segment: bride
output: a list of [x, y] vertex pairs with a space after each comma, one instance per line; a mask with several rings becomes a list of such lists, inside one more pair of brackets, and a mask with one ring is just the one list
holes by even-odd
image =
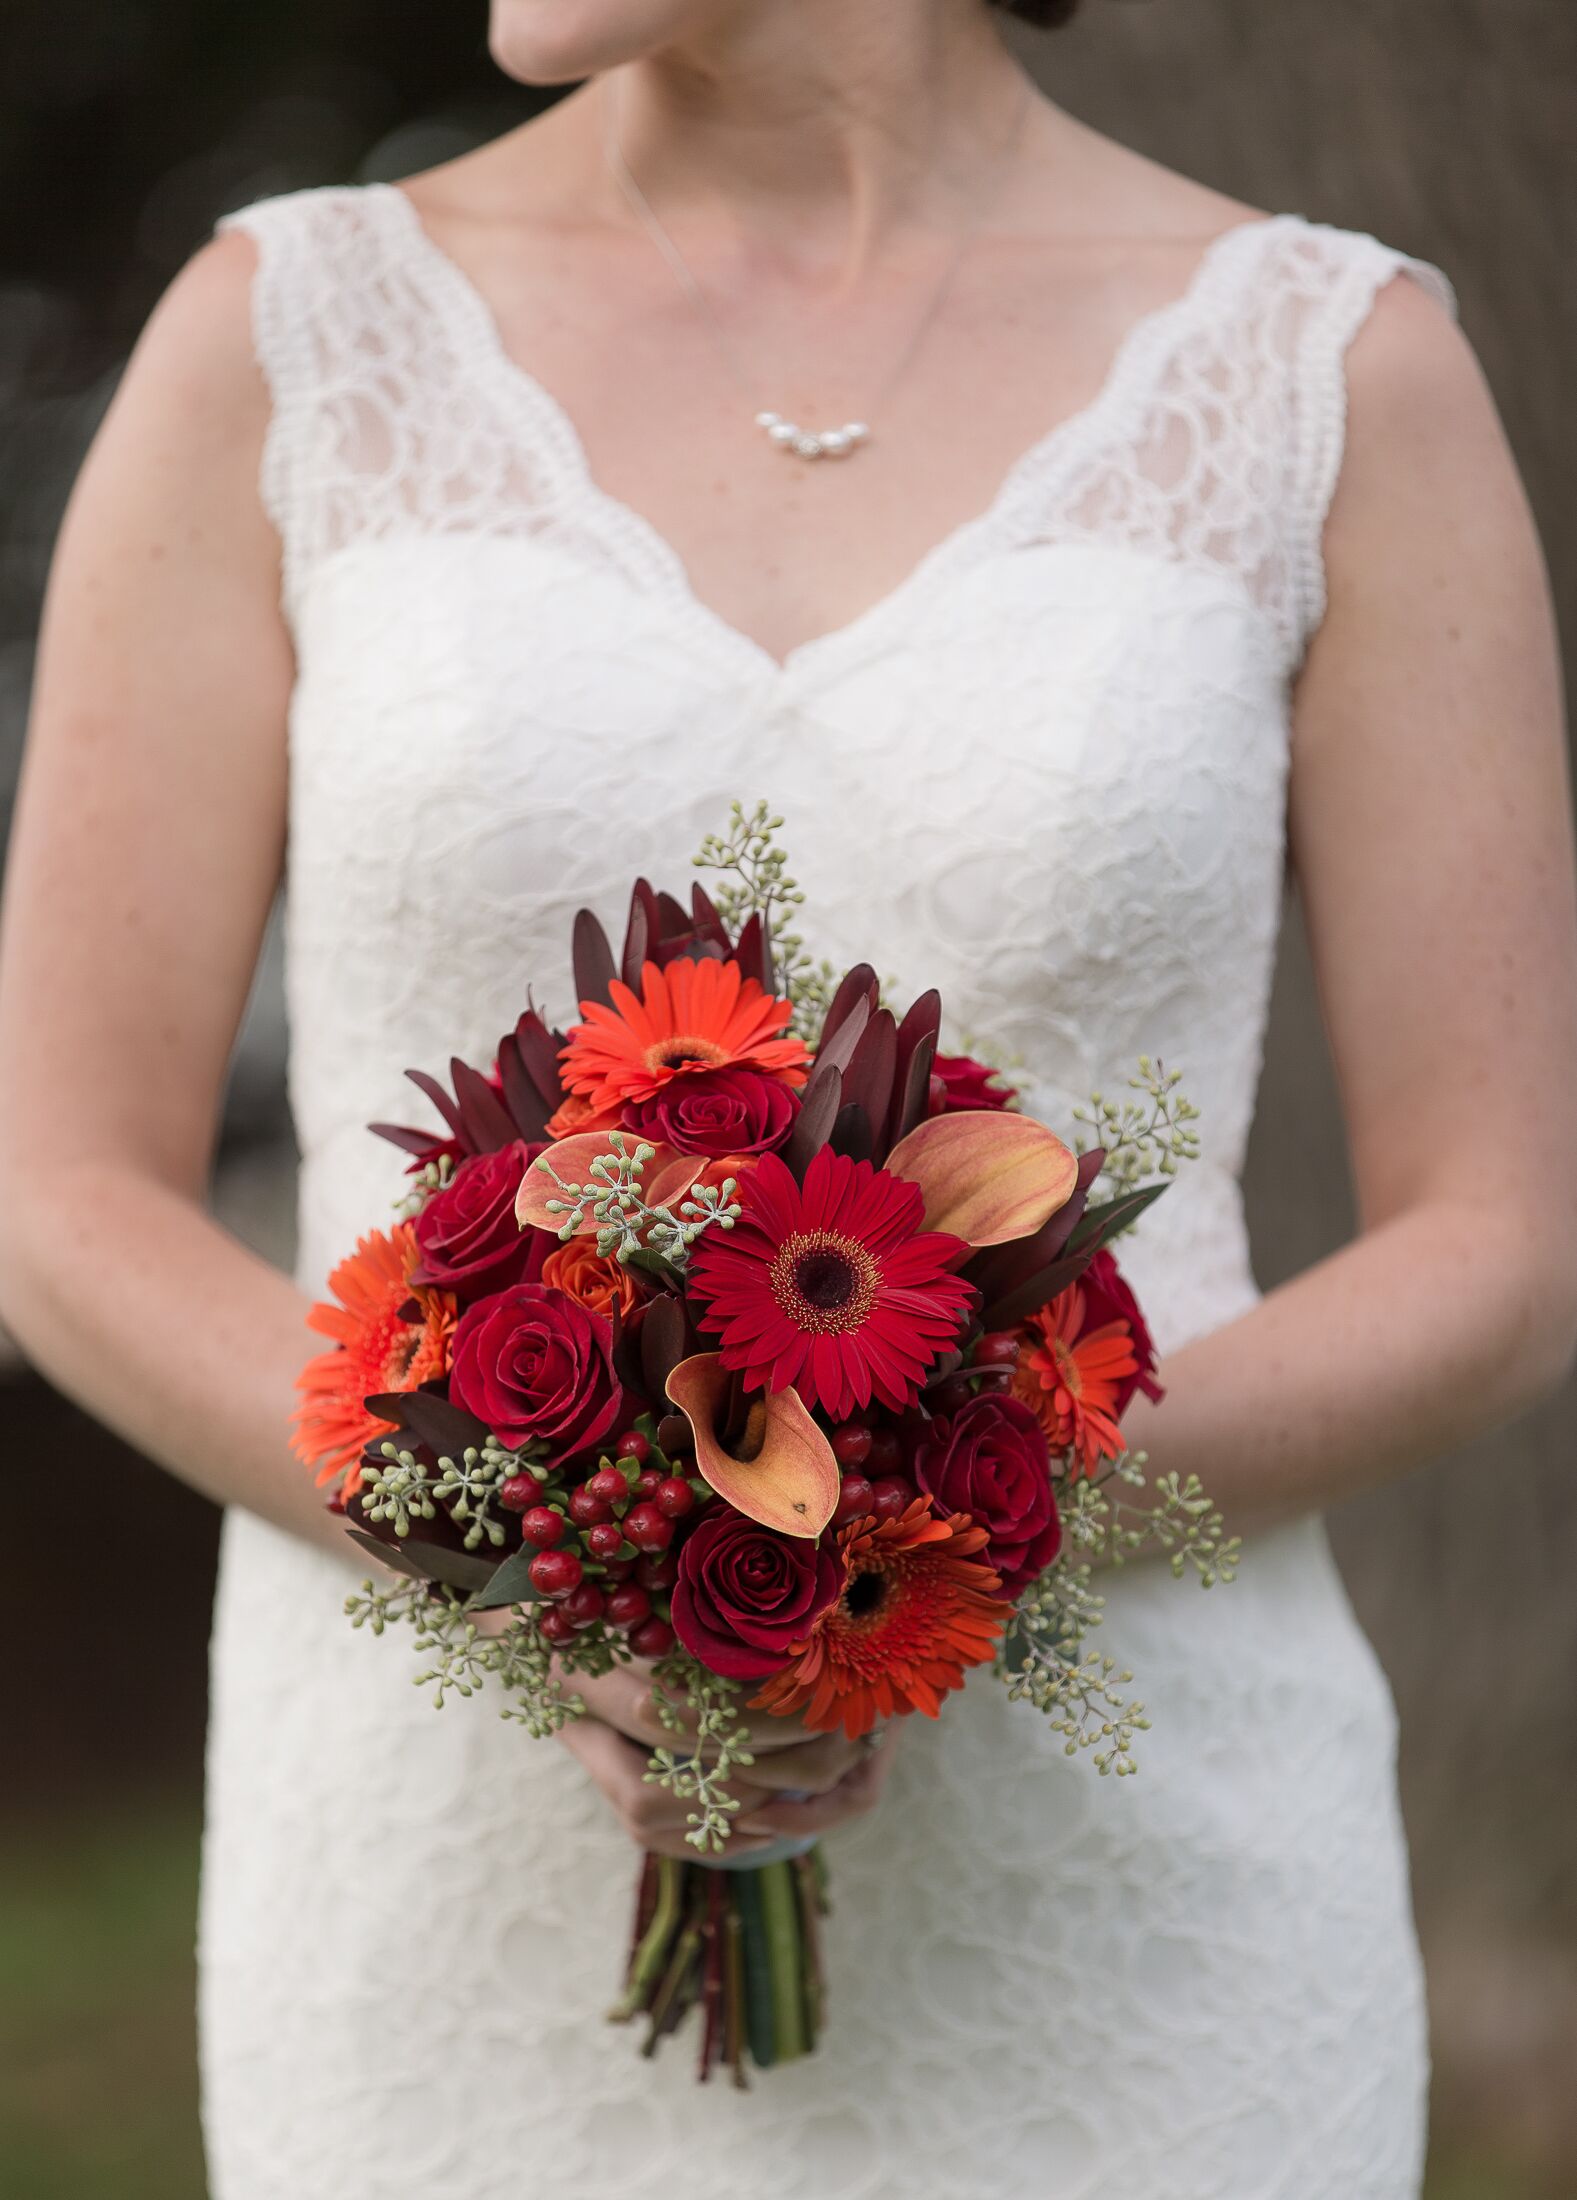
[[[1334, 1573], [1319, 1512], [1520, 1411], [1562, 1377], [1577, 1329], [1577, 929], [1551, 610], [1524, 499], [1442, 275], [1369, 237], [1238, 205], [1103, 140], [1031, 89], [983, 0], [493, 0], [491, 50], [513, 77], [579, 88], [500, 142], [402, 183], [300, 192], [242, 209], [190, 262], [153, 317], [78, 484], [55, 563], [8, 895], [3, 978], [4, 1315], [59, 1384], [228, 1509], [216, 1625], [201, 1936], [204, 2109], [214, 2200], [520, 2200], [724, 2200], [1405, 2200], [1419, 2181], [1427, 2055], [1386, 1686]], [[736, 2094], [603, 2029], [635, 1842], [676, 1848], [679, 1809], [641, 1781], [649, 1712], [638, 1676], [606, 1680], [561, 1749], [527, 1742], [478, 1701], [432, 1716], [401, 1657], [349, 1630], [340, 1606], [360, 1570], [285, 1444], [306, 1305], [357, 1233], [386, 1219], [402, 1162], [361, 1126], [404, 1111], [403, 1068], [487, 1051], [534, 980], [566, 1016], [568, 919], [639, 871], [674, 882], [735, 795], [778, 810], [828, 958], [870, 960], [1018, 1051], [1026, 1106], [1056, 1123], [1147, 1048], [1186, 1068], [1205, 1155], [1142, 1231], [1130, 1263], [1166, 1356], [1167, 1397], [1130, 1428], [1160, 1470], [1199, 1471], [1248, 1542], [1236, 1587], [1194, 1598], [1138, 1569], [1112, 1584], [1105, 1631], [1154, 1715], [1138, 1780], [1103, 1784], [989, 1685], [868, 1755], [799, 1735], [756, 1763], [742, 1841], [825, 1830], [837, 1901], [826, 2050]], [[1286, 862], [1314, 939], [1362, 1213], [1355, 1243], [1265, 1298], [1251, 1279], [1239, 1193]], [[202, 1212], [226, 1060], [280, 875], [286, 880], [292, 1100], [302, 1153], [298, 1276], [273, 1274]]]

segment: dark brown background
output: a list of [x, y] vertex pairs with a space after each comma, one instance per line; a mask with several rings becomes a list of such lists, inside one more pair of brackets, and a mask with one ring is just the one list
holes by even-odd
[[[207, 1509], [112, 1443], [35, 1380], [18, 1371], [0, 1393], [19, 1567], [7, 1598], [8, 1764], [24, 1765], [0, 1810], [0, 2183], [41, 2199], [195, 2200], [202, 2188], [193, 2135], [189, 1943], [212, 1521]], [[130, 340], [159, 289], [224, 207], [290, 185], [418, 168], [523, 116], [531, 102], [491, 74], [482, 42], [483, 0], [249, 0], [9, 0], [0, 27], [0, 790], [9, 786], [20, 738], [39, 588], [63, 492]], [[1570, 424], [1577, 334], [1577, 12], [1558, 0], [1090, 0], [1071, 31], [1019, 40], [1048, 87], [1076, 112], [1155, 156], [1256, 204], [1366, 229], [1445, 266], [1502, 409], [1544, 533], [1569, 650], [1577, 633], [1577, 439]], [[1568, 1588], [1577, 1519], [1571, 1392], [1519, 1427], [1335, 1518], [1342, 1565], [1403, 1705], [1405, 1794], [1435, 2012], [1438, 2073], [1431, 2200], [1553, 2200], [1577, 2190], [1577, 1895], [1570, 1830], [1577, 1821], [1577, 1605]], [[1342, 1142], [1296, 918], [1283, 955], [1248, 1191], [1259, 1275], [1269, 1286], [1341, 1241], [1352, 1222]], [[239, 1230], [287, 1259], [290, 1193], [277, 978], [269, 962], [239, 1057], [217, 1197]], [[27, 1571], [28, 1547], [57, 1532], [65, 1475], [97, 1492], [68, 1611]], [[124, 1620], [128, 1579], [161, 1584], [156, 1619]]]

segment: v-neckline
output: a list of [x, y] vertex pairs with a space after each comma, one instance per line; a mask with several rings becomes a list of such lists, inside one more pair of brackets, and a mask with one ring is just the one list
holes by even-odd
[[475, 280], [429, 232], [411, 196], [396, 183], [375, 183], [364, 188], [390, 208], [412, 264], [424, 268], [457, 327], [469, 335], [479, 369], [491, 378], [505, 406], [535, 430], [535, 451], [546, 451], [564, 490], [602, 520], [653, 587], [702, 638], [752, 664], [766, 679], [782, 683], [824, 661], [837, 661], [875, 629], [890, 622], [938, 578], [994, 534], [1031, 489], [1043, 490], [1112, 422], [1126, 421], [1145, 391], [1151, 362], [1164, 361], [1174, 335], [1209, 301], [1235, 253], [1245, 242], [1300, 220], [1289, 214], [1253, 215], [1216, 233], [1201, 250], [1181, 291], [1130, 322], [1091, 398], [1040, 434], [1011, 462], [987, 504], [951, 527], [918, 556], [895, 582], [849, 619], [801, 640], [780, 657], [699, 595], [684, 558], [670, 537], [633, 505], [599, 485], [583, 439], [565, 405], [507, 349], [496, 314]]

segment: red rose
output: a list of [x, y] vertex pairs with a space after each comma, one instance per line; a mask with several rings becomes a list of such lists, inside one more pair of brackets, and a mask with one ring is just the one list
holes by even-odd
[[955, 1112], [1005, 1109], [1017, 1096], [1015, 1090], [1000, 1082], [999, 1071], [968, 1056], [951, 1057], [938, 1054], [933, 1060], [928, 1088], [927, 1115], [936, 1116]]
[[470, 1301], [535, 1277], [556, 1240], [547, 1231], [523, 1230], [515, 1215], [514, 1200], [527, 1166], [544, 1150], [543, 1145], [517, 1141], [498, 1150], [469, 1157], [459, 1164], [449, 1184], [430, 1198], [415, 1218], [414, 1227], [421, 1260], [412, 1280], [453, 1291]]
[[808, 1636], [816, 1619], [842, 1592], [845, 1568], [837, 1548], [822, 1548], [809, 1539], [784, 1537], [713, 1499], [681, 1547], [671, 1605], [672, 1625], [682, 1644], [710, 1670], [732, 1678], [760, 1678], [779, 1671], [789, 1662], [792, 1646]]
[[1112, 1418], [1118, 1421], [1138, 1389], [1155, 1402], [1165, 1394], [1154, 1376], [1156, 1356], [1152, 1338], [1137, 1301], [1110, 1250], [1098, 1250], [1079, 1281], [1086, 1299], [1085, 1333], [1117, 1320], [1129, 1325], [1137, 1368], [1132, 1374], [1116, 1379]]
[[645, 1139], [669, 1144], [683, 1153], [718, 1158], [733, 1155], [756, 1155], [777, 1149], [792, 1127], [799, 1102], [784, 1084], [751, 1069], [727, 1067], [676, 1077], [650, 1098], [625, 1107], [625, 1127]]
[[544, 1444], [544, 1462], [550, 1465], [598, 1443], [615, 1426], [625, 1403], [613, 1366], [611, 1324], [558, 1289], [526, 1282], [480, 1300], [463, 1311], [452, 1338], [450, 1398], [482, 1420], [509, 1445]]
[[919, 1488], [933, 1496], [941, 1512], [969, 1515], [991, 1538], [982, 1556], [1002, 1576], [1002, 1595], [1013, 1598], [1052, 1563], [1061, 1547], [1062, 1533], [1053, 1490], [1046, 1438], [1032, 1410], [1013, 1397], [983, 1392], [951, 1417], [935, 1419], [916, 1447], [911, 1468]]

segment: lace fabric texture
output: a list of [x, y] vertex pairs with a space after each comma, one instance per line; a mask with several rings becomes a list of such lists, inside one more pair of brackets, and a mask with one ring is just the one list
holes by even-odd
[[[1252, 1113], [1281, 891], [1290, 680], [1324, 608], [1319, 536], [1341, 458], [1345, 349], [1381, 287], [1403, 268], [1451, 304], [1445, 278], [1366, 237], [1276, 216], [1218, 239], [1185, 295], [1133, 329], [1098, 400], [1031, 449], [991, 503], [868, 613], [778, 662], [703, 606], [656, 530], [597, 488], [562, 409], [502, 352], [484, 304], [390, 186], [295, 193], [229, 217], [256, 238], [255, 333], [275, 400], [261, 489], [285, 546], [285, 604], [296, 642], [287, 928], [292, 1103], [301, 1144], [299, 1280], [309, 1289], [399, 1192], [401, 1159], [362, 1125], [411, 1113], [403, 1067], [485, 1055], [530, 986], [566, 1017], [569, 920], [584, 901], [614, 923], [621, 880], [675, 877], [736, 795], [780, 810], [820, 951], [943, 989], [955, 1045], [982, 1034], [1018, 1055], [1027, 1104], [1054, 1122], [1147, 1051], [1182, 1065], [1203, 1112], [1205, 1155], [1151, 1215], [1126, 1260], [1166, 1351], [1254, 1304], [1237, 1181]], [[214, 2200], [399, 2200], [446, 2185], [469, 2196], [795, 2200], [1406, 2200], [1418, 2182], [1426, 2069], [1420, 1982], [1395, 1794], [1393, 1707], [1314, 1522], [1257, 1540], [1233, 1589], [1206, 1595], [1142, 1572], [1112, 1583], [1106, 1638], [1154, 1717], [1136, 1780], [1104, 1783], [984, 1675], [936, 1723], [908, 1721], [882, 1810], [833, 1838], [832, 2025], [825, 2053], [739, 2092], [692, 2087], [682, 2045], [650, 2064], [600, 2022], [622, 1957], [632, 1853], [572, 1758], [469, 1702], [432, 1714], [405, 1643], [352, 1633], [340, 1607], [355, 1572], [232, 1513], [216, 1614], [201, 1944], [204, 2101]]]

